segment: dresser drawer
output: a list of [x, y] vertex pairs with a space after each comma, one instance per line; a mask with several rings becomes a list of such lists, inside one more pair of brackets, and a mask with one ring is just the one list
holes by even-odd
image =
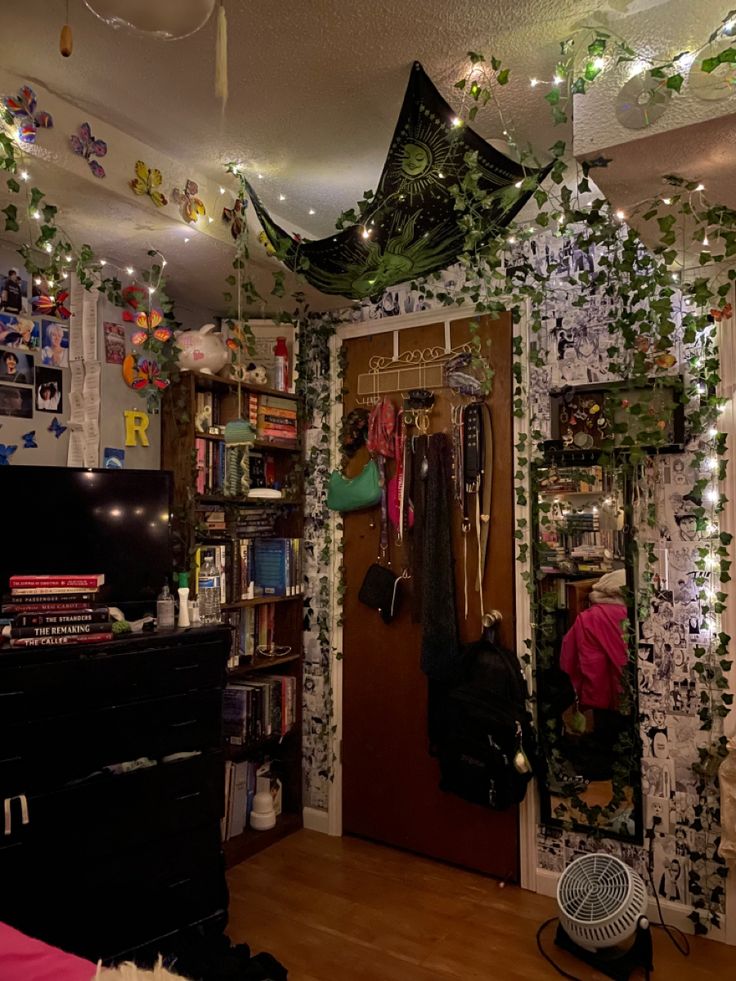
[[0, 799], [15, 793], [31, 794], [60, 787], [72, 780], [84, 778], [106, 766], [145, 757], [156, 759], [176, 753], [219, 749], [221, 740], [221, 690], [215, 690], [113, 706], [97, 711], [35, 720], [23, 725], [0, 726], [0, 759], [7, 761], [0, 766]]

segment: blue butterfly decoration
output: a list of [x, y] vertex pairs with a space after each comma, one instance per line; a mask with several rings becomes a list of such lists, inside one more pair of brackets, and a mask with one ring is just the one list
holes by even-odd
[[10, 464], [10, 457], [14, 454], [17, 449], [17, 445], [10, 445], [0, 444], [0, 466]]
[[48, 431], [52, 432], [57, 439], [66, 431], [67, 427], [61, 425], [58, 421], [56, 417], [54, 417], [51, 423], [48, 427]]
[[22, 438], [24, 442], [23, 448], [37, 448], [38, 446], [35, 437], [35, 431], [32, 431], [22, 435]]

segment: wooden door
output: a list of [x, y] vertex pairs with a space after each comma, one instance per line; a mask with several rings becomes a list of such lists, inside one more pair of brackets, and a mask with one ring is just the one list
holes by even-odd
[[[376, 559], [379, 542], [378, 511], [344, 516], [344, 562], [346, 579], [343, 652], [343, 823], [345, 831], [513, 881], [518, 879], [518, 809], [497, 813], [440, 791], [438, 762], [428, 754], [427, 723], [427, 680], [420, 668], [421, 625], [412, 622], [408, 597], [397, 619], [385, 626], [379, 615], [359, 602], [357, 595], [366, 570]], [[504, 616], [497, 635], [506, 646], [514, 649], [514, 566], [512, 320], [507, 314], [497, 321], [480, 318], [481, 338], [492, 338], [490, 358], [495, 374], [490, 402], [494, 430], [493, 487], [489, 549], [484, 585], [485, 609], [497, 608]], [[453, 534], [457, 606], [462, 641], [476, 640], [480, 634], [479, 597], [474, 588], [476, 569], [471, 535], [468, 542], [469, 618], [464, 620], [461, 513], [455, 508]], [[358, 374], [367, 371], [371, 356], [393, 356], [393, 332], [389, 332], [345, 341], [347, 356], [345, 413], [354, 408]], [[399, 331], [399, 352], [446, 345], [443, 323]], [[430, 432], [450, 431], [449, 390], [437, 391]], [[453, 348], [469, 339], [469, 321], [453, 321], [451, 339]], [[391, 553], [393, 568], [400, 572], [404, 557], [392, 534]], [[358, 473], [368, 458], [363, 450], [352, 460], [347, 473]]]

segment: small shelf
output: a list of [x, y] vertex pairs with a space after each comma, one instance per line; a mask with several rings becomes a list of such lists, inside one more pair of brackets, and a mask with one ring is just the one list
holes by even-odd
[[242, 761], [248, 759], [251, 755], [268, 747], [274, 745], [280, 745], [294, 733], [297, 727], [295, 726], [286, 733], [282, 735], [273, 735], [261, 738], [244, 745], [232, 745], [226, 741], [225, 750], [226, 759], [236, 762]]
[[[257, 439], [251, 444], [254, 449], [261, 450], [281, 450], [287, 452], [300, 452], [302, 447], [300, 441], [280, 441], [273, 439], [266, 438]], [[223, 442], [224, 436], [220, 435], [200, 432], [195, 430], [195, 438], [215, 442]]]
[[228, 610], [247, 608], [275, 603], [291, 602], [299, 599], [303, 599], [303, 592], [288, 596], [261, 596], [225, 604], [222, 604], [221, 609]]
[[255, 385], [214, 375], [203, 375], [199, 373], [193, 373], [196, 388], [203, 389], [223, 388], [237, 390], [239, 386], [243, 391], [252, 394], [262, 394], [267, 396], [282, 398], [297, 402], [299, 398], [297, 394], [290, 392], [285, 392], [271, 387]]
[[248, 828], [240, 834], [223, 843], [226, 867], [230, 868], [244, 861], [302, 828], [302, 818], [300, 813], [283, 813], [277, 818], [276, 825], [268, 831], [258, 831]]
[[195, 503], [199, 503], [206, 504], [210, 503], [217, 504], [224, 504], [241, 507], [289, 506], [294, 506], [303, 503], [283, 498], [240, 498], [214, 494], [195, 494]]
[[297, 652], [280, 657], [272, 658], [257, 656], [249, 663], [243, 664], [237, 667], [228, 669], [228, 679], [240, 678], [249, 676], [252, 672], [271, 669], [275, 668], [286, 663], [293, 663], [301, 660], [301, 654]]

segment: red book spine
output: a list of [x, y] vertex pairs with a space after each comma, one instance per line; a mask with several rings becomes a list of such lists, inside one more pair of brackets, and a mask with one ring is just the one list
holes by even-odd
[[67, 635], [47, 637], [23, 638], [10, 639], [10, 647], [42, 646], [64, 646], [78, 644], [93, 644], [110, 641], [114, 638], [112, 632], [104, 633], [78, 635]]
[[20, 588], [54, 590], [61, 588], [74, 588], [86, 590], [96, 590], [104, 581], [104, 577], [100, 575], [42, 576], [17, 576], [10, 576], [9, 584], [11, 589], [16, 589]]

